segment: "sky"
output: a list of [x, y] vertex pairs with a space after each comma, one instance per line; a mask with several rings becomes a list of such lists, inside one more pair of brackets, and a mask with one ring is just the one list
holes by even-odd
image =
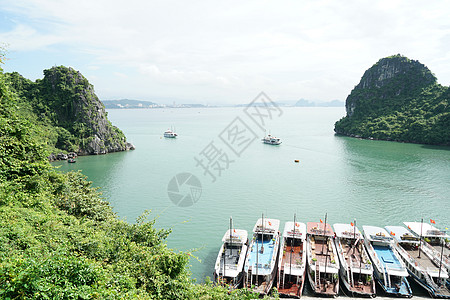
[[233, 1], [198, 0], [184, 1], [160, 0], [0, 0], [0, 43], [7, 51], [3, 69], [7, 72], [16, 71], [32, 81], [43, 77], [43, 70], [60, 65], [70, 66], [82, 73], [94, 87], [100, 99], [135, 99], [166, 103], [236, 104], [249, 102], [263, 90], [273, 101], [295, 101], [302, 98], [319, 102], [337, 99], [343, 101], [359, 81], [365, 71], [381, 58], [399, 53], [424, 64], [435, 74], [440, 84], [450, 86], [450, 1], [396, 0], [357, 0]]

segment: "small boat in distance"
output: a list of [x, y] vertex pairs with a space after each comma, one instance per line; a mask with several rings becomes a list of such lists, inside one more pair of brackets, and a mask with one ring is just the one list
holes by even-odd
[[280, 138], [275, 137], [269, 134], [261, 140], [265, 144], [276, 145], [280, 145], [282, 143]]
[[172, 129], [169, 129], [164, 132], [164, 137], [169, 138], [176, 138], [177, 136], [177, 132], [176, 134], [173, 130], [172, 132]]
[[445, 285], [448, 278], [449, 277], [445, 268], [441, 265], [439, 261], [434, 262], [432, 258], [427, 255], [426, 251], [422, 251], [421, 243], [419, 238], [410, 233], [407, 229], [402, 226], [386, 226], [385, 228], [394, 239], [397, 250], [401, 258], [405, 264], [411, 277], [430, 294], [431, 297], [436, 298], [443, 298], [450, 299], [450, 290], [447, 289]]
[[373, 264], [375, 277], [380, 285], [387, 294], [393, 296], [407, 297], [412, 298], [412, 292], [407, 280], [408, 272], [404, 264], [394, 249], [392, 238], [383, 228], [364, 225], [363, 229], [366, 247]]
[[69, 158], [68, 161], [68, 163], [76, 163], [76, 160], [73, 158]]
[[283, 233], [283, 237], [280, 246], [280, 251], [278, 265], [277, 289], [280, 296], [299, 298], [301, 297], [304, 284], [306, 267], [306, 225], [303, 223], [295, 222], [295, 217], [293, 222], [286, 222]]
[[234, 289], [240, 287], [243, 277], [243, 268], [247, 252], [248, 244], [248, 234], [246, 230], [232, 228], [232, 221], [230, 218], [230, 229], [226, 231], [226, 232], [222, 239], [223, 244], [221, 247], [216, 260], [214, 278], [215, 282], [221, 285], [227, 285]]
[[375, 281], [373, 277], [373, 268], [366, 250], [364, 246], [364, 239], [362, 236], [355, 223], [349, 224], [335, 224], [333, 225], [336, 235], [335, 242], [340, 263], [340, 273], [343, 285], [353, 296], [364, 296], [375, 297], [376, 295]]
[[339, 261], [336, 255], [336, 250], [334, 242], [332, 241], [334, 233], [330, 225], [326, 223], [326, 218], [324, 223], [320, 222], [307, 222], [307, 242], [306, 249], [307, 253], [308, 269], [307, 273], [312, 290], [314, 291], [316, 295], [336, 297], [338, 295], [339, 287]]
[[262, 295], [267, 295], [270, 291], [273, 285], [277, 272], [277, 261], [279, 246], [279, 237], [280, 239], [279, 229], [280, 221], [276, 219], [266, 219], [262, 216], [256, 223], [253, 230], [253, 238], [251, 240], [244, 267], [244, 287]]

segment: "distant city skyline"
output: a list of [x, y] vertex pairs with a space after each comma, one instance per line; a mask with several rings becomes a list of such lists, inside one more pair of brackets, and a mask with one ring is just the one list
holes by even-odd
[[7, 50], [7, 59], [2, 66], [5, 72], [16, 71], [32, 81], [43, 77], [43, 70], [60, 65], [70, 66], [82, 73], [94, 87], [99, 99], [138, 99], [161, 103], [198, 103], [206, 105], [226, 104], [231, 105], [249, 102], [262, 90], [274, 101], [280, 102], [287, 101], [294, 102], [302, 98], [317, 102], [327, 102], [337, 99], [344, 101], [366, 70], [380, 59], [398, 53], [425, 64], [436, 76], [440, 84], [450, 86], [450, 2], [441, 0], [428, 2], [391, 0], [375, 1], [340, 1], [330, 0], [308, 1], [154, 1], [105, 1], [0, 0], [0, 45]]

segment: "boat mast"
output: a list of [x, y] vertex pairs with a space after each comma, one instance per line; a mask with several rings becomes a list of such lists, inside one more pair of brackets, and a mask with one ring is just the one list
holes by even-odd
[[258, 265], [259, 263], [258, 258], [259, 254], [258, 256], [259, 248], [258, 250], [259, 246], [258, 248], [259, 243], [258, 242], [258, 238], [256, 241], [256, 248], [257, 246], [256, 251], [257, 249], [256, 254], [256, 282], [255, 286], [258, 287], [258, 271], [259, 265]]
[[291, 244], [290, 259], [290, 276], [292, 276], [292, 254], [294, 251], [294, 244], [295, 246], [294, 241], [295, 235], [296, 219], [296, 214], [294, 214], [294, 226]]
[[[356, 240], [356, 220], [355, 218], [353, 225], [354, 229], [353, 236], [354, 240]], [[353, 254], [354, 254], [356, 247], [356, 243], [355, 246], [354, 244], [355, 248], [353, 248]]]
[[261, 253], [264, 253], [264, 245], [263, 247], [264, 243], [264, 215], [262, 212], [262, 240]]
[[418, 257], [419, 259], [421, 255], [421, 251], [422, 235], [423, 219], [422, 217], [421, 222], [421, 229], [420, 233], [419, 246], [419, 250]]
[[230, 216], [230, 256], [232, 259], [232, 250], [233, 252], [232, 245], [232, 216]]
[[[325, 216], [324, 230], [324, 234], [326, 238], [325, 239], [325, 243], [327, 247], [327, 250], [325, 259], [324, 278], [324, 286], [326, 290], [326, 285], [325, 287], [326, 281], [326, 274], [328, 255], [329, 250], [328, 243], [328, 236], [326, 234], [327, 215], [327, 212]], [[323, 252], [323, 245], [322, 247], [322, 254]], [[320, 277], [319, 279], [319, 286], [320, 284]], [[320, 269], [320, 265], [319, 263], [319, 267]]]
[[441, 253], [439, 269], [438, 279], [439, 281], [439, 288], [441, 285], [441, 278], [440, 278], [442, 266], [443, 255], [444, 245], [445, 242], [444, 237], [439, 240], [442, 241], [441, 249]]

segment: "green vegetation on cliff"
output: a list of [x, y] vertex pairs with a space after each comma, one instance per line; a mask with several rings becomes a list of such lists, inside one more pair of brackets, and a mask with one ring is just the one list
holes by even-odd
[[411, 60], [400, 55], [394, 55], [380, 60], [365, 72], [359, 84], [355, 87], [347, 98], [346, 105], [347, 115], [335, 124], [335, 131], [339, 134], [384, 140], [389, 140], [429, 144], [450, 145], [450, 88], [437, 83], [436, 78], [427, 67], [417, 61]]
[[[100, 193], [92, 187], [82, 174], [75, 172], [64, 174], [56, 171], [49, 163], [43, 150], [46, 146], [43, 142], [48, 133], [41, 131], [47, 124], [45, 120], [37, 122], [29, 112], [38, 104], [24, 101], [24, 92], [18, 95], [9, 84], [10, 76], [5, 75], [0, 68], [0, 299], [228, 299], [256, 298], [256, 296], [244, 291], [236, 291], [229, 293], [225, 288], [194, 284], [190, 278], [188, 266], [190, 254], [169, 249], [165, 241], [171, 230], [155, 229], [155, 220], [147, 221], [146, 216], [141, 217], [134, 225], [118, 219], [107, 202], [102, 199]], [[55, 115], [50, 114], [46, 116], [60, 122]]]
[[71, 68], [59, 66], [44, 71], [44, 78], [33, 82], [25, 78], [16, 72], [5, 74], [13, 91], [20, 97], [17, 106], [21, 115], [37, 126], [37, 130], [41, 131], [50, 151], [55, 152], [59, 150], [72, 151], [81, 154], [100, 154], [109, 152], [122, 151], [127, 149], [126, 139], [123, 133], [108, 121], [104, 107], [95, 94], [92, 86], [83, 75]]

